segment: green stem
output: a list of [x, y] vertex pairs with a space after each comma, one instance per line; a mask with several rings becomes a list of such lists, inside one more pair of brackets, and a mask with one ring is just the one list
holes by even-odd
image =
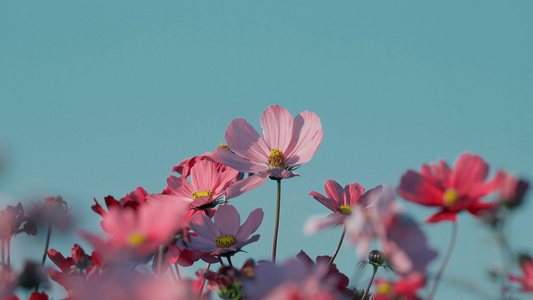
[[206, 277], [207, 273], [209, 270], [211, 263], [207, 263], [206, 268], [204, 273], [202, 282], [201, 287], [200, 287], [198, 296], [200, 297], [202, 294], [203, 289], [206, 281]]
[[376, 273], [379, 267], [375, 265], [373, 265], [373, 273], [370, 281], [368, 285], [366, 290], [361, 299], [363, 299], [364, 300], [369, 291], [374, 279]]
[[281, 190], [281, 178], [276, 178], [277, 184], [277, 202], [276, 219], [274, 235], [273, 243], [272, 258], [272, 262], [275, 263], [276, 258], [277, 244], [279, 225], [280, 208]]
[[330, 266], [334, 261], [340, 249], [344, 239], [346, 231], [346, 227], [344, 225], [344, 227], [340, 240], [336, 249], [333, 256], [332, 257], [329, 262], [328, 266]]
[[453, 229], [451, 240], [445, 257], [434, 282], [427, 300], [431, 300], [434, 296], [438, 287], [440, 280], [440, 279], [449, 259], [453, 250], [457, 234], [457, 223], [455, 220], [452, 225], [452, 231]]
[[49, 246], [50, 239], [51, 237], [52, 227], [50, 226], [48, 226], [47, 238], [46, 239], [45, 247], [41, 263], [42, 266], [44, 266], [46, 259]]

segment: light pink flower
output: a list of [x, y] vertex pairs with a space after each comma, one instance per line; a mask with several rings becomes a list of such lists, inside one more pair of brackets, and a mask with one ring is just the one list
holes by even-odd
[[402, 176], [398, 192], [405, 199], [412, 202], [427, 206], [434, 206], [439, 207], [439, 211], [425, 221], [429, 223], [444, 221], [451, 221], [455, 222], [457, 218], [457, 213], [463, 210], [467, 210], [475, 216], [480, 216], [485, 211], [494, 207], [494, 203], [480, 202], [480, 198], [485, 196], [495, 191], [498, 187], [498, 180], [485, 181], [489, 171], [489, 166], [481, 157], [465, 153], [458, 158], [452, 170], [442, 159], [437, 164], [423, 165], [420, 173], [410, 170]]
[[240, 250], [242, 247], [259, 239], [259, 235], [249, 236], [257, 230], [262, 221], [264, 215], [262, 209], [256, 209], [251, 212], [247, 220], [241, 226], [240, 221], [240, 216], [236, 209], [230, 205], [226, 204], [219, 206], [214, 218], [214, 223], [208, 216], [201, 214], [194, 214], [189, 224], [190, 228], [199, 236], [190, 236], [190, 241], [187, 245], [187, 247], [200, 250], [204, 252], [211, 253], [211, 255], [232, 255]]
[[325, 218], [321, 218], [311, 217], [305, 226], [305, 231], [308, 233], [313, 233], [318, 230], [327, 227], [341, 225], [352, 214], [352, 210], [356, 208], [365, 209], [370, 205], [372, 200], [375, 200], [382, 190], [382, 186], [380, 185], [372, 189], [365, 192], [365, 189], [357, 183], [350, 184], [343, 187], [333, 180], [328, 180], [324, 187], [327, 197], [314, 191], [310, 193], [312, 197], [334, 212]]
[[114, 259], [126, 259], [134, 257], [143, 257], [151, 254], [157, 251], [160, 245], [164, 245], [173, 239], [175, 233], [185, 226], [183, 222], [183, 216], [185, 208], [182, 202], [158, 200], [160, 201], [152, 201], [139, 207], [137, 211], [131, 208], [111, 208], [108, 213], [103, 219], [101, 223], [102, 227], [110, 236], [107, 244], [94, 235], [84, 232], [80, 232], [81, 235], [92, 243], [94, 248], [102, 253], [102, 255]]
[[213, 152], [213, 157], [218, 161], [238, 171], [248, 173], [258, 173], [232, 185], [228, 190], [227, 198], [232, 198], [261, 185], [269, 178], [282, 179], [300, 175], [291, 171], [296, 167], [310, 160], [320, 145], [323, 135], [320, 119], [315, 114], [308, 111], [303, 112], [293, 119], [290, 113], [282, 107], [275, 105], [267, 108], [261, 115], [261, 125], [263, 137], [244, 119], [234, 119], [229, 125], [225, 133], [225, 139], [230, 150], [219, 148]]

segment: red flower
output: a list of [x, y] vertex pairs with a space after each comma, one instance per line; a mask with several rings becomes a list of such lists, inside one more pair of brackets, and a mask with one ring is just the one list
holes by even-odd
[[44, 292], [40, 293], [36, 292], [34, 292], [30, 295], [29, 300], [47, 300], [49, 299], [47, 294]]
[[519, 259], [519, 265], [521, 270], [523, 274], [523, 277], [519, 277], [508, 274], [508, 280], [518, 282], [522, 284], [522, 291], [527, 292], [533, 292], [533, 260], [530, 256], [522, 255]]
[[415, 272], [407, 276], [401, 278], [395, 282], [388, 280], [380, 279], [376, 279], [375, 284], [376, 289], [373, 296], [372, 300], [391, 300], [396, 299], [413, 300], [417, 300], [422, 299], [416, 296], [418, 290], [424, 287], [425, 283], [424, 277], [420, 274]]
[[480, 198], [494, 192], [498, 187], [498, 180], [485, 181], [489, 170], [489, 166], [481, 157], [465, 153], [460, 156], [452, 170], [442, 159], [436, 164], [422, 165], [420, 173], [409, 169], [402, 177], [400, 185], [398, 189], [399, 194], [406, 200], [427, 206], [435, 206], [440, 207], [440, 211], [429, 218], [426, 222], [430, 223], [444, 221], [456, 221], [458, 211], [467, 210], [475, 216], [480, 216], [482, 212], [494, 207], [496, 203], [486, 203], [480, 202]]
[[[114, 197], [110, 195], [104, 198], [105, 200], [106, 206], [108, 209], [112, 207], [120, 207], [118, 208], [130, 207], [136, 210], [138, 206], [146, 202], [146, 197], [148, 194], [145, 189], [141, 187], [137, 187], [136, 190], [129, 193], [124, 196], [124, 197], [117, 201]], [[91, 207], [93, 211], [100, 214], [103, 218], [107, 213], [100, 205], [94, 197], [94, 201], [96, 204]]]

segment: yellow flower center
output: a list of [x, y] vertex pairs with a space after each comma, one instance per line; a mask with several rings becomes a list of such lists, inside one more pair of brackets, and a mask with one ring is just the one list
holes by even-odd
[[139, 246], [145, 243], [146, 241], [146, 237], [143, 233], [135, 232], [136, 233], [132, 233], [129, 237], [129, 241], [130, 245], [135, 246]]
[[451, 206], [456, 203], [459, 199], [459, 195], [455, 189], [450, 188], [445, 191], [443, 197], [444, 204], [447, 206]]
[[281, 151], [277, 149], [273, 149], [272, 151], [271, 149], [270, 155], [268, 159], [268, 163], [270, 168], [285, 168], [285, 158], [282, 151]]
[[216, 246], [219, 248], [224, 248], [229, 247], [233, 245], [237, 242], [235, 237], [232, 235], [226, 236], [228, 235], [223, 235], [225, 236], [221, 236], [216, 239]]
[[388, 294], [392, 292], [392, 286], [388, 283], [382, 283], [378, 285], [376, 291], [377, 294]]
[[351, 206], [347, 205], [342, 205], [340, 208], [340, 212], [343, 214], [347, 215], [351, 213], [352, 209]]
[[206, 196], [212, 196], [212, 190], [207, 190], [205, 191], [201, 191], [193, 192], [192, 197], [193, 200], [199, 197]]
[[230, 147], [226, 145], [221, 142], [219, 146], [217, 147], [220, 148], [221, 148], [230, 152], [234, 153], [230, 148]]

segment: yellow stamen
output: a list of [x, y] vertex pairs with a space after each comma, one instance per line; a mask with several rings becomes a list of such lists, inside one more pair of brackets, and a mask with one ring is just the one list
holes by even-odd
[[235, 153], [229, 148], [230, 147], [226, 145], [221, 142], [219, 146], [217, 147], [220, 148], [221, 148], [230, 152]]
[[285, 158], [283, 152], [278, 149], [273, 149], [272, 151], [271, 149], [270, 155], [268, 159], [268, 163], [270, 168], [285, 168]]
[[444, 204], [447, 206], [451, 206], [456, 203], [459, 199], [460, 198], [458, 192], [454, 189], [450, 188], [445, 191], [443, 197]]
[[341, 213], [347, 215], [351, 213], [352, 209], [350, 205], [342, 205], [339, 210], [340, 210]]
[[388, 283], [382, 283], [380, 284], [379, 284], [376, 290], [376, 293], [379, 294], [388, 294], [392, 292], [392, 286]]
[[146, 237], [143, 233], [135, 232], [136, 233], [132, 233], [129, 237], [129, 243], [133, 246], [139, 246], [145, 243], [146, 241]]
[[212, 196], [212, 190], [207, 190], [205, 191], [201, 191], [193, 192], [192, 197], [193, 200], [199, 197], [206, 196]]
[[216, 246], [219, 248], [227, 248], [237, 243], [236, 238], [232, 235], [226, 236], [228, 235], [223, 235], [225, 236], [221, 236], [216, 239]]

